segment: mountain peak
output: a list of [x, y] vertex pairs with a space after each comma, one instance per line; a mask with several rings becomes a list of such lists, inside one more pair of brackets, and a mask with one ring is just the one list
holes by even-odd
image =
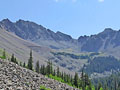
[[4, 19], [0, 22], [5, 23], [12, 23], [7, 17], [6, 19]]
[[27, 23], [32, 23], [34, 22], [27, 21], [20, 19], [17, 21], [16, 20], [16, 24], [20, 23], [24, 23], [29, 24]]
[[24, 20], [20, 19], [17, 21], [15, 22], [26, 22]]
[[60, 37], [64, 39], [62, 40], [68, 41], [72, 39], [73, 38], [69, 35], [63, 33], [59, 31], [56, 32], [56, 34]]
[[109, 32], [113, 32], [116, 31], [111, 28], [104, 28], [106, 29], [102, 32], [111, 33]]
[[98, 35], [102, 36], [101, 35], [103, 36], [108, 35], [106, 36], [111, 35], [112, 35], [116, 33], [118, 31], [111, 29], [113, 28], [105, 28], [104, 31], [98, 34]]

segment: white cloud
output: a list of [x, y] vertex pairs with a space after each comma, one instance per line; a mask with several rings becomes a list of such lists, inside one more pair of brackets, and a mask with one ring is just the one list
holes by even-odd
[[97, 0], [100, 2], [104, 2], [104, 0]]

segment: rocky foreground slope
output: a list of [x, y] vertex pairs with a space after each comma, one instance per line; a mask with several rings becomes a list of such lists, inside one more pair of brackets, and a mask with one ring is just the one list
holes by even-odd
[[6, 60], [1, 60], [0, 58], [0, 90], [2, 89], [3, 90], [39, 90], [40, 86], [43, 85], [47, 87], [47, 88], [51, 88], [51, 90], [78, 90], [80, 89], [76, 89], [67, 85], [56, 81], [45, 77], [46, 76], [41, 75], [29, 70], [19, 66], [18, 65], [13, 63]]

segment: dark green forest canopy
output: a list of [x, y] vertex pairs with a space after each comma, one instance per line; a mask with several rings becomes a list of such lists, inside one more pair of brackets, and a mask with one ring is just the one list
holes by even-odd
[[112, 71], [113, 70], [118, 71], [120, 68], [120, 61], [116, 59], [116, 58], [112, 56], [107, 56], [109, 57], [95, 57], [92, 61], [91, 59], [88, 65], [85, 65], [85, 67], [84, 71], [89, 74], [96, 72], [99, 73], [103, 73], [105, 71]]

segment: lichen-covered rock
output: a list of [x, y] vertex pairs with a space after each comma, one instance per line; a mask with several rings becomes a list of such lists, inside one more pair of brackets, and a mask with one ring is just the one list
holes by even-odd
[[53, 90], [78, 90], [80, 89], [76, 89], [65, 84], [58, 82], [55, 80], [50, 79], [40, 74], [36, 74], [38, 73], [32, 71], [19, 66], [19, 65], [13, 63], [6, 60], [4, 60], [4, 61], [0, 59], [0, 90], [39, 90], [40, 86], [43, 85], [47, 87], [47, 88], [51, 88]]

